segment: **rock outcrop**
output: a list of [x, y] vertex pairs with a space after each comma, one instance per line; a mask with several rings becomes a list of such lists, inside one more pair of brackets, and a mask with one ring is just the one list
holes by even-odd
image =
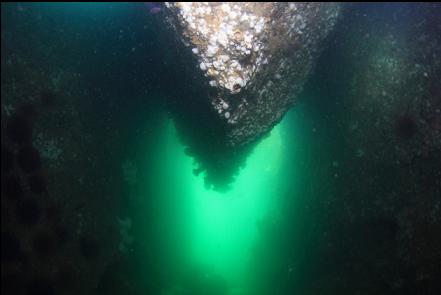
[[[241, 146], [257, 141], [269, 131], [283, 116], [296, 100], [320, 52], [321, 43], [335, 25], [341, 8], [338, 4], [318, 3], [229, 3], [167, 2], [165, 12], [166, 20], [174, 30], [176, 36], [194, 57], [188, 58], [183, 54], [183, 61], [186, 73], [194, 74], [198, 71], [205, 81], [200, 82], [201, 92], [206, 93], [212, 109], [216, 112], [221, 121], [226, 122], [224, 141], [227, 147]], [[202, 87], [213, 88], [208, 90]]]

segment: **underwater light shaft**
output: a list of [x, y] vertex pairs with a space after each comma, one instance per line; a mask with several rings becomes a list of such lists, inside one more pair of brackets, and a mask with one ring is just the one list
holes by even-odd
[[[247, 158], [246, 165], [240, 171], [228, 191], [219, 192], [205, 186], [203, 173], [196, 176], [193, 172], [195, 164], [194, 159], [184, 153], [184, 147], [179, 141], [173, 122], [169, 119], [160, 146], [160, 158], [164, 159], [155, 172], [159, 178], [162, 201], [161, 210], [167, 211], [167, 218], [176, 219], [171, 223], [180, 228], [163, 228], [164, 232], [171, 231], [168, 235], [169, 248], [175, 252], [177, 245], [172, 245], [174, 240], [181, 247], [178, 251], [183, 251], [184, 261], [192, 266], [170, 266], [179, 269], [196, 268], [204, 275], [214, 275], [222, 277], [230, 288], [246, 288], [246, 282], [250, 282], [254, 274], [251, 268], [255, 243], [261, 239], [262, 224], [272, 222], [280, 217], [280, 202], [286, 183], [286, 176], [282, 173], [287, 133], [283, 131], [286, 119], [271, 131], [270, 135], [261, 141]], [[169, 220], [160, 222], [170, 224]]]
[[[264, 140], [258, 145], [253, 153], [247, 160], [247, 165], [240, 172], [230, 190], [224, 193], [204, 188], [203, 176], [188, 175], [188, 181], [186, 181], [186, 190], [191, 201], [193, 213], [192, 243], [193, 257], [197, 262], [211, 266], [214, 271], [225, 276], [230, 276], [230, 280], [240, 277], [241, 272], [245, 271], [247, 257], [252, 249], [252, 244], [258, 233], [257, 223], [268, 214], [272, 205], [271, 200], [277, 193], [277, 181], [282, 151], [282, 143], [279, 128], [276, 128], [269, 137]], [[188, 165], [185, 169], [191, 173], [193, 167]]]

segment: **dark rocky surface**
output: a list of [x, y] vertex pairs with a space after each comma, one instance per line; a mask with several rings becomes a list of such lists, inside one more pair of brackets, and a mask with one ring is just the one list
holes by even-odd
[[[70, 13], [56, 19], [52, 12], [34, 6], [6, 5], [2, 3], [1, 110], [1, 220], [2, 294], [158, 294], [167, 282], [167, 270], [158, 271], [155, 261], [137, 242], [122, 247], [121, 227], [128, 226], [127, 211], [139, 204], [126, 196], [136, 194], [138, 181], [149, 172], [134, 172], [146, 152], [132, 147], [148, 136], [155, 136], [153, 126], [167, 109], [173, 116], [188, 151], [199, 163], [196, 173], [206, 170], [209, 184], [229, 182], [252, 148], [253, 144], [225, 149], [225, 141], [234, 145], [259, 137], [281, 118], [282, 113], [264, 113], [269, 109], [287, 109], [295, 100], [318, 55], [317, 43], [325, 34], [312, 37], [315, 42], [295, 52], [308, 60], [304, 64], [291, 60], [293, 85], [281, 85], [288, 74], [277, 80], [278, 67], [265, 70], [271, 78], [250, 75], [248, 81], [234, 94], [222, 92], [221, 101], [217, 87], [211, 87], [190, 47], [182, 49], [164, 27], [142, 13], [130, 11], [118, 24], [111, 16], [82, 36], [75, 31], [79, 28], [69, 26]], [[272, 249], [273, 257], [263, 250], [265, 276], [256, 282], [256, 289], [264, 294], [274, 294], [274, 285], [285, 294], [437, 294], [440, 289], [441, 233], [441, 83], [441, 17], [440, 4], [365, 5], [349, 4], [342, 8], [340, 21], [330, 35], [317, 67], [300, 96], [308, 100], [308, 114], [315, 119], [313, 160], [304, 163], [311, 171], [303, 176], [303, 191], [308, 200], [300, 210], [286, 205], [283, 223], [294, 224], [300, 219], [306, 228], [274, 232], [265, 249]], [[299, 4], [298, 10], [306, 24], [301, 34], [295, 30], [293, 40], [300, 40], [313, 33], [334, 20], [313, 23], [309, 15], [323, 15], [338, 8], [321, 4]], [[259, 98], [243, 108], [233, 102], [237, 97], [252, 101], [252, 93], [262, 90], [258, 81], [280, 81], [269, 93], [274, 94], [292, 90], [294, 94], [276, 101]], [[278, 12], [283, 20], [285, 5], [274, 10], [265, 7], [262, 17]], [[134, 225], [150, 219], [141, 212], [132, 218]], [[139, 234], [152, 249], [154, 233]], [[223, 102], [233, 109], [227, 119]], [[196, 76], [188, 75], [188, 67], [195, 67]], [[198, 285], [200, 294], [213, 289]], [[208, 44], [202, 43], [197, 52], [202, 53]], [[324, 149], [332, 161], [325, 162]], [[211, 284], [223, 287], [220, 279]], [[228, 121], [237, 117], [236, 126]], [[302, 249], [295, 243], [302, 240]]]
[[222, 123], [226, 123], [223, 129], [224, 134], [217, 135], [224, 137], [222, 144], [226, 147], [240, 146], [259, 141], [264, 136], [279, 122], [290, 107], [294, 104], [318, 57], [323, 45], [323, 41], [335, 25], [339, 14], [339, 4], [303, 3], [207, 3], [172, 3], [166, 4], [167, 20], [175, 31], [176, 37], [185, 47], [181, 50], [191, 54], [182, 54], [181, 58], [185, 60], [183, 67], [189, 74], [200, 81], [192, 81], [192, 87], [199, 88], [199, 92], [206, 93], [206, 99]]

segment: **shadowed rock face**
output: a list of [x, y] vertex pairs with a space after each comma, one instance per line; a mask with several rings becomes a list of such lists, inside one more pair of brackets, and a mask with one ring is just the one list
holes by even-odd
[[206, 98], [209, 102], [209, 107], [218, 118], [224, 132], [222, 141], [227, 148], [242, 146], [257, 141], [277, 123], [294, 103], [314, 65], [320, 51], [321, 43], [335, 25], [340, 9], [338, 4], [305, 3], [198, 3], [168, 2], [165, 9], [167, 21], [173, 29], [177, 37], [185, 47], [182, 57], [185, 71], [191, 75], [198, 77], [198, 81], [191, 84], [193, 91], [206, 94]]

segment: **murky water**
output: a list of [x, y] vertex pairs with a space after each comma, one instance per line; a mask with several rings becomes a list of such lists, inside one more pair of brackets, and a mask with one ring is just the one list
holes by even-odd
[[[185, 54], [174, 34], [163, 22], [166, 7], [161, 3], [116, 3], [48, 4], [2, 3], [1, 105], [2, 181], [2, 294], [345, 294], [435, 294], [439, 287], [441, 252], [441, 98], [441, 8], [439, 4], [344, 4], [339, 21], [322, 46], [320, 58], [293, 107], [265, 137], [247, 148], [220, 153], [218, 133], [203, 128], [210, 124], [210, 114], [198, 105], [204, 93], [194, 93], [186, 82], [180, 60]], [[189, 118], [200, 123], [200, 128], [190, 128], [185, 123]], [[181, 105], [193, 105], [191, 113], [181, 113]]]

